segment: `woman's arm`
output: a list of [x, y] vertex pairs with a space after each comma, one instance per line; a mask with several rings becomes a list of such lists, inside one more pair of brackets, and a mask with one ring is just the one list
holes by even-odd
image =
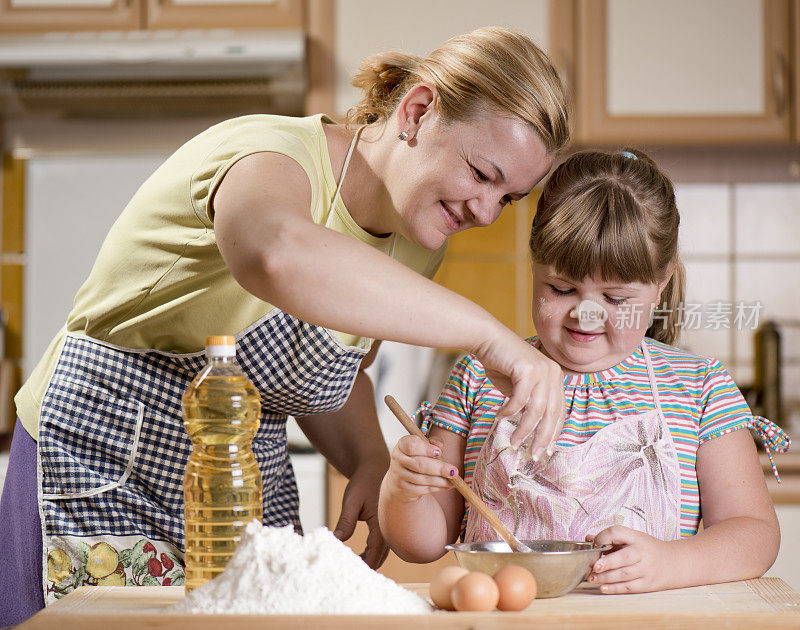
[[754, 443], [749, 431], [741, 429], [704, 442], [697, 451], [697, 471], [704, 529], [692, 537], [666, 542], [628, 528], [617, 526], [601, 531], [594, 540], [598, 544], [616, 544], [624, 547], [601, 558], [595, 565], [593, 580], [607, 593], [643, 592], [747, 579], [762, 576], [774, 562], [779, 548], [780, 534], [776, 514], [768, 493]]
[[311, 188], [306, 174], [296, 162], [283, 155], [265, 152], [246, 156], [233, 165], [220, 184], [213, 201], [215, 234], [220, 251], [236, 280], [252, 294], [308, 322], [359, 335], [433, 347], [457, 347], [475, 354], [482, 362], [495, 385], [510, 398], [501, 413], [507, 416], [527, 406], [515, 441], [519, 442], [539, 424], [534, 447], [543, 450], [560, 428], [564, 404], [560, 368], [514, 334], [482, 308], [463, 297], [440, 286], [363, 243], [314, 223], [310, 214]]
[[379, 520], [385, 538], [394, 552], [405, 561], [422, 563], [434, 561], [445, 554], [444, 546], [453, 542], [458, 538], [464, 510], [464, 500], [448, 480], [449, 473], [453, 468], [462, 476], [466, 439], [459, 434], [434, 426], [430, 433], [430, 445], [417, 436], [406, 436], [399, 441], [393, 452], [390, 468], [382, 483], [379, 504]]
[[370, 567], [377, 568], [385, 561], [389, 551], [379, 528], [377, 514], [378, 494], [381, 481], [389, 466], [390, 457], [379, 424], [371, 380], [364, 371], [372, 362], [380, 344], [377, 340], [367, 356], [363, 359], [351, 392], [345, 405], [336, 412], [315, 414], [297, 418], [298, 424], [314, 446], [341, 473], [349, 480], [343, 496], [341, 512], [333, 533], [341, 540], [348, 540], [352, 535], [358, 521], [365, 521], [369, 529], [366, 546], [361, 556]]

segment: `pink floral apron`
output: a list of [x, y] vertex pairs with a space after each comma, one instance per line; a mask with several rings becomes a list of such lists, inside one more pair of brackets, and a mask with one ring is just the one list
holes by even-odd
[[[520, 418], [516, 415], [495, 423], [484, 444], [476, 462], [473, 477], [473, 488], [518, 538], [525, 540], [544, 540], [549, 539], [583, 541], [587, 534], [595, 535], [610, 525], [623, 525], [666, 541], [680, 538], [681, 480], [676, 448], [662, 411], [652, 363], [647, 347], [642, 344], [655, 408], [647, 413], [625, 416], [604, 427], [583, 444], [555, 447], [552, 457], [546, 462], [532, 462], [526, 442], [515, 452], [510, 445], [510, 437]], [[498, 535], [476, 510], [469, 510], [465, 538], [466, 542], [496, 540]]]

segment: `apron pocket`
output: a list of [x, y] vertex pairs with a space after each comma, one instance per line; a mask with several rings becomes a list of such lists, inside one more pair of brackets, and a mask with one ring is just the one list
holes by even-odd
[[137, 400], [121, 398], [113, 392], [98, 385], [80, 382], [62, 377], [51, 382], [43, 401], [39, 435], [39, 447], [42, 475], [42, 499], [71, 499], [93, 496], [123, 485], [130, 475], [136, 457], [144, 415], [144, 405]]

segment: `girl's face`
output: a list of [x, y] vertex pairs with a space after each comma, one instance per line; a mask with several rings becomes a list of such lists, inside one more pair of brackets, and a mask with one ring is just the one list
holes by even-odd
[[531, 126], [520, 119], [487, 112], [479, 114], [467, 121], [445, 123], [435, 110], [427, 113], [415, 135], [407, 144], [398, 142], [391, 183], [387, 186], [400, 220], [398, 228], [405, 237], [428, 250], [438, 249], [452, 234], [477, 226], [488, 226], [498, 218], [504, 206], [527, 195], [552, 167], [553, 156], [548, 153], [543, 142]]
[[[659, 296], [669, 278], [660, 285], [638, 283], [608, 282], [596, 277], [576, 282], [558, 275], [552, 266], [534, 263], [532, 318], [544, 352], [569, 372], [591, 373], [610, 368], [630, 355], [640, 344], [648, 327], [651, 311], [658, 302]], [[595, 325], [598, 318], [581, 318], [581, 310], [585, 313], [586, 305], [578, 306], [587, 299], [603, 307], [607, 314], [605, 321]]]

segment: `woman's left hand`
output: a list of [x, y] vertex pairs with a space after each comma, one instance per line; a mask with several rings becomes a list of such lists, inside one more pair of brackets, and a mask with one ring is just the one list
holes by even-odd
[[369, 529], [365, 550], [361, 554], [362, 558], [370, 568], [376, 569], [381, 566], [388, 556], [389, 549], [384, 539], [378, 524], [378, 496], [381, 482], [386, 470], [385, 466], [360, 466], [353, 474], [348, 483], [343, 496], [341, 514], [334, 530], [334, 536], [343, 541], [348, 540], [353, 534], [358, 521], [365, 521]]
[[616, 524], [603, 530], [594, 537], [587, 536], [586, 541], [593, 541], [598, 546], [611, 544], [619, 548], [604, 555], [594, 563], [588, 582], [599, 585], [601, 592], [605, 594], [634, 593], [650, 592], [672, 587], [674, 582], [675, 554], [670, 548], [676, 541], [666, 542], [655, 538], [645, 533]]

